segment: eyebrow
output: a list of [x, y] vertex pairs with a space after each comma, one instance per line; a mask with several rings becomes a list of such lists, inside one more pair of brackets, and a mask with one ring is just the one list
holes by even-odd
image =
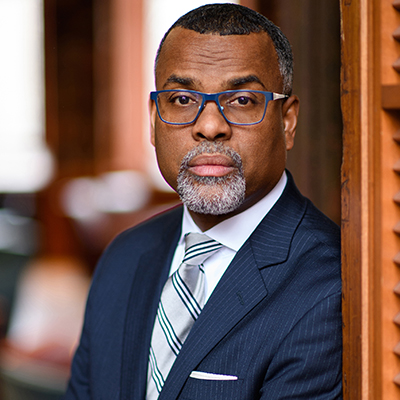
[[[242, 86], [249, 83], [258, 83], [265, 88], [265, 87], [261, 80], [255, 75], [246, 76], [235, 78], [227, 81], [228, 86], [235, 88], [236, 87]], [[191, 78], [187, 77], [181, 77], [174, 74], [167, 78], [166, 82], [164, 83], [163, 88], [164, 88], [170, 84], [177, 84], [181, 85], [185, 87], [191, 87], [195, 86], [195, 80]]]
[[254, 83], [252, 82], [258, 83], [264, 87], [265, 88], [264, 84], [261, 81], [256, 75], [250, 75], [242, 77], [241, 77], [230, 80], [228, 82], [231, 86], [236, 87], [244, 85], [248, 83]]
[[164, 88], [169, 84], [173, 83], [177, 83], [179, 84], [187, 87], [194, 86], [195, 81], [191, 78], [185, 77], [180, 77], [174, 74], [172, 74], [166, 81], [163, 86]]

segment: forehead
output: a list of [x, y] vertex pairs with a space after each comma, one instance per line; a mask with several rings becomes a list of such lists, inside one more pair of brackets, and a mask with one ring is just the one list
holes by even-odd
[[217, 34], [201, 34], [191, 30], [180, 28], [175, 28], [170, 33], [165, 41], [158, 60], [156, 72], [156, 85], [158, 90], [169, 88], [171, 82], [177, 83], [181, 77], [183, 82], [190, 82], [191, 88], [198, 90], [211, 91], [211, 87], [215, 87], [212, 91], [228, 89], [232, 82], [240, 82], [240, 78], [251, 76], [256, 77], [259, 82], [259, 90], [282, 91], [282, 80], [279, 70], [278, 58], [271, 39], [266, 32], [254, 33], [247, 35], [231, 35], [221, 36]]

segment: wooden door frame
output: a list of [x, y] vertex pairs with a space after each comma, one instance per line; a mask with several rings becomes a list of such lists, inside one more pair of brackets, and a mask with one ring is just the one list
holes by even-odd
[[396, 352], [400, 338], [400, 331], [394, 322], [400, 309], [400, 300], [398, 286], [400, 271], [396, 254], [400, 255], [400, 236], [395, 227], [400, 217], [398, 205], [393, 198], [400, 190], [400, 177], [395, 165], [399, 162], [400, 150], [395, 135], [400, 133], [400, 74], [393, 70], [392, 64], [399, 56], [399, 46], [393, 40], [392, 32], [398, 28], [400, 14], [393, 8], [395, 0], [341, 0], [341, 29], [342, 51], [341, 92], [343, 126], [342, 203], [342, 262], [343, 296], [343, 377], [345, 400], [368, 400], [383, 399], [388, 400], [399, 398], [400, 366], [400, 351]]
[[375, 64], [373, 29], [378, 17], [372, 14], [372, 3], [365, 0], [341, 0], [342, 56], [341, 89], [343, 124], [342, 204], [342, 269], [343, 291], [343, 378], [345, 399], [366, 399], [374, 392], [380, 392], [377, 388], [380, 384], [377, 380], [379, 365], [371, 347], [378, 330], [371, 329], [374, 318], [379, 309], [372, 307], [370, 300], [374, 291], [379, 290], [379, 285], [375, 285], [373, 262], [376, 247], [372, 245], [376, 239], [375, 234], [374, 208], [377, 204], [374, 182], [374, 173], [378, 175], [378, 141], [373, 131], [377, 120], [374, 116], [372, 100], [380, 92], [372, 85], [376, 80], [373, 75], [379, 73], [368, 67]]

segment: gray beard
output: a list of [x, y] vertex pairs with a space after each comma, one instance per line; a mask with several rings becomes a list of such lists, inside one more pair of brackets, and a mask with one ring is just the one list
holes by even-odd
[[[208, 142], [204, 141], [198, 146], [193, 149], [183, 158], [177, 180], [177, 191], [182, 201], [191, 211], [202, 214], [221, 215], [234, 211], [244, 202], [246, 186], [241, 158], [237, 152], [219, 142]], [[235, 171], [225, 176], [220, 177], [206, 176], [198, 176], [193, 174], [188, 171], [189, 162], [196, 156], [204, 153], [218, 153], [229, 156], [234, 163]]]

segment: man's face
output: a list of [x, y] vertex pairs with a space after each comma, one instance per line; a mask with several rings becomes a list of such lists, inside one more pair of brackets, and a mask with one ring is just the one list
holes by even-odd
[[[286, 151], [292, 148], [297, 119], [298, 105], [298, 97], [292, 96], [282, 104], [282, 100], [270, 101], [263, 121], [255, 125], [245, 126], [231, 125], [224, 118], [214, 102], [208, 102], [196, 121], [192, 124], [179, 126], [166, 124], [159, 119], [154, 102], [150, 103], [151, 123], [151, 140], [156, 149], [159, 167], [165, 179], [172, 188], [177, 190], [177, 179], [183, 159], [190, 153], [189, 161], [186, 166], [186, 176], [195, 178], [192, 183], [200, 188], [196, 195], [205, 197], [203, 203], [210, 203], [227, 191], [223, 183], [243, 174], [245, 182], [244, 200], [231, 207], [236, 208], [235, 212], [240, 212], [254, 204], [268, 193], [276, 184], [282, 175], [286, 162]], [[175, 28], [167, 37], [159, 58], [156, 74], [156, 82], [157, 90], [170, 89], [186, 89], [209, 93], [240, 89], [282, 92], [282, 80], [279, 70], [277, 56], [271, 40], [265, 32], [246, 35], [236, 35], [224, 36], [208, 34], [201, 34], [182, 28]], [[237, 154], [240, 159], [241, 167], [232, 160], [232, 154]], [[207, 185], [206, 180], [214, 180], [214, 185]], [[235, 211], [229, 208], [226, 213]]]

